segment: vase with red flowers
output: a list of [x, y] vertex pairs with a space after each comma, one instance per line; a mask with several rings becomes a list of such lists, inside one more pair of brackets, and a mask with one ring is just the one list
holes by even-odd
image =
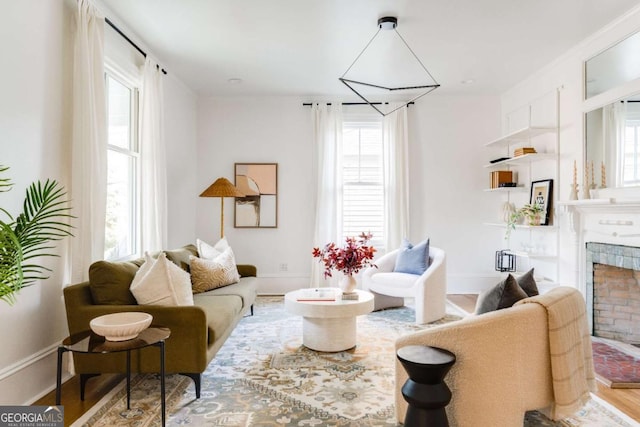
[[354, 291], [357, 285], [354, 275], [364, 268], [370, 266], [375, 266], [373, 259], [375, 248], [368, 244], [372, 237], [372, 234], [364, 232], [357, 237], [346, 237], [344, 246], [338, 246], [332, 242], [327, 244], [321, 249], [317, 247], [313, 248], [313, 258], [319, 258], [318, 261], [324, 265], [324, 278], [332, 277], [333, 270], [341, 272], [344, 276], [340, 285], [344, 293], [349, 293]]

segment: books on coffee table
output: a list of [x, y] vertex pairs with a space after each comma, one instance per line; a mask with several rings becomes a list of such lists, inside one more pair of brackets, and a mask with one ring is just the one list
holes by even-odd
[[310, 288], [299, 290], [296, 296], [296, 301], [335, 301], [339, 298], [341, 294], [341, 290], [337, 288]]

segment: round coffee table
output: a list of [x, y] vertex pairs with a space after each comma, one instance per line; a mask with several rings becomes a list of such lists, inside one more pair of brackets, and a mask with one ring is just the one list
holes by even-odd
[[342, 300], [339, 292], [335, 301], [299, 300], [306, 290], [296, 290], [285, 294], [285, 308], [288, 312], [303, 316], [303, 344], [310, 349], [323, 352], [337, 352], [347, 350], [356, 346], [356, 316], [372, 312], [374, 308], [374, 296], [370, 292], [357, 290], [358, 300]]

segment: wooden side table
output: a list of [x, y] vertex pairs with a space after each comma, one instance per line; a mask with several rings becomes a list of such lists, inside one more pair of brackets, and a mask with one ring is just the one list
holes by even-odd
[[[135, 350], [150, 346], [159, 347], [161, 388], [162, 427], [166, 425], [165, 370], [165, 340], [169, 338], [171, 332], [169, 328], [159, 327], [151, 327], [144, 330], [135, 338], [124, 341], [108, 341], [102, 336], [96, 334], [89, 330], [78, 333], [66, 338], [58, 348], [56, 387], [56, 405], [60, 405], [61, 399], [62, 356], [65, 352], [80, 353], [103, 354], [126, 351], [127, 409], [130, 409], [131, 350]], [[84, 383], [81, 394], [82, 400], [84, 396]]]
[[404, 425], [408, 427], [448, 427], [449, 425], [445, 409], [446, 405], [450, 402], [452, 395], [450, 390], [443, 381], [446, 375], [455, 362], [456, 358], [454, 354], [446, 350], [434, 347], [413, 345], [400, 348], [397, 352], [397, 357], [407, 372], [409, 378], [402, 387], [402, 393], [409, 406], [405, 418]]

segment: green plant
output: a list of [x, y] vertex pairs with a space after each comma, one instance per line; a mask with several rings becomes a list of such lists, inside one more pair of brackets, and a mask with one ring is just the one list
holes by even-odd
[[505, 235], [505, 239], [509, 239], [511, 231], [515, 229], [516, 224], [522, 217], [527, 221], [528, 225], [539, 225], [541, 215], [545, 212], [542, 206], [533, 202], [532, 204], [526, 204], [520, 208], [510, 215], [509, 220], [507, 224], [507, 230]]
[[[21, 288], [32, 285], [38, 280], [47, 279], [46, 272], [51, 272], [49, 268], [35, 263], [34, 258], [45, 256], [58, 256], [48, 251], [55, 248], [50, 242], [60, 240], [67, 236], [72, 236], [70, 230], [73, 226], [63, 221], [73, 217], [70, 213], [69, 201], [65, 199], [66, 193], [62, 187], [57, 181], [48, 179], [43, 184], [39, 181], [32, 183], [26, 191], [26, 195], [23, 204], [23, 211], [15, 219], [5, 208], [0, 208], [1, 213], [6, 216], [7, 221], [0, 220], [0, 298], [10, 305], [14, 304], [16, 300], [16, 294]], [[14, 185], [9, 178], [0, 178], [0, 192], [8, 192]], [[9, 168], [0, 165], [0, 173], [6, 172]]]

